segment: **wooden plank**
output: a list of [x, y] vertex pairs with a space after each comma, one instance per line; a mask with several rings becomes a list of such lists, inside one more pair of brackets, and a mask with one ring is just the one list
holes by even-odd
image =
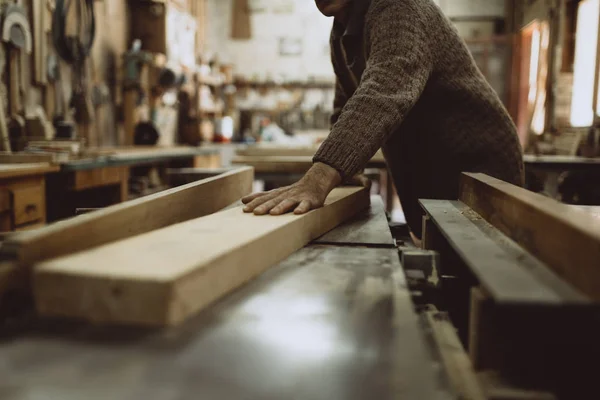
[[501, 366], [502, 354], [506, 349], [500, 345], [504, 342], [499, 341], [495, 332], [493, 299], [480, 287], [472, 287], [470, 295], [469, 328], [468, 350], [470, 359], [474, 369], [478, 371], [487, 370], [498, 370]]
[[220, 168], [179, 168], [167, 169], [166, 173], [169, 183], [173, 185], [185, 184], [212, 177], [230, 171], [234, 168], [240, 168], [238, 167], [224, 167]]
[[[241, 156], [237, 155], [232, 160], [232, 164], [237, 165], [246, 165], [254, 167], [257, 173], [305, 173], [313, 164], [313, 156]], [[376, 160], [375, 158], [368, 162], [368, 166], [381, 167], [385, 166], [385, 160]]]
[[68, 254], [147, 232], [215, 212], [227, 206], [252, 191], [253, 173], [252, 168], [241, 168], [219, 176], [190, 184], [106, 208], [97, 212], [87, 214], [53, 224], [33, 232], [15, 234], [7, 239], [0, 249], [0, 255], [17, 259], [21, 265], [31, 265], [36, 262]]
[[38, 265], [34, 274], [34, 291], [36, 306], [41, 315], [75, 317], [103, 323], [135, 324], [164, 326], [177, 324], [227, 293], [247, 282], [317, 237], [330, 230], [368, 206], [369, 196], [365, 188], [337, 188], [329, 195], [325, 206], [304, 215], [260, 216], [243, 213], [240, 207], [218, 213]]
[[600, 206], [572, 206], [587, 213], [594, 218], [600, 220]]
[[341, 225], [336, 229], [327, 233], [314, 241], [314, 243], [319, 244], [356, 245], [386, 247], [394, 247], [395, 243], [388, 225], [388, 221], [386, 216], [383, 202], [380, 196], [374, 195], [371, 198], [371, 207], [361, 213], [351, 220]]
[[503, 233], [512, 239], [550, 267], [556, 274], [595, 300], [600, 300], [600, 221], [589, 217], [585, 213], [551, 199], [482, 174], [463, 174], [461, 181], [460, 200]]
[[563, 304], [580, 305], [590, 303], [587, 298], [558, 278], [533, 256], [490, 226], [465, 205], [457, 201], [437, 200], [421, 200], [422, 206], [443, 236], [490, 294], [496, 302], [506, 305], [526, 304], [531, 305], [554, 305]]
[[51, 165], [48, 163], [27, 163], [23, 164], [4, 164], [0, 165], [0, 179], [7, 179], [25, 176], [35, 175], [39, 175], [59, 171], [59, 166]]
[[241, 156], [237, 156], [232, 159], [232, 164], [237, 165], [245, 165], [252, 166], [255, 170], [256, 173], [293, 173], [302, 174], [309, 170], [313, 166], [312, 156], [273, 156], [267, 157]]
[[318, 146], [290, 146], [276, 145], [260, 144], [237, 149], [236, 152], [239, 156], [263, 157], [284, 156], [297, 156], [312, 157], [318, 149]]
[[440, 355], [445, 371], [449, 379], [452, 388], [460, 399], [479, 400], [487, 399], [479, 381], [474, 371], [470, 361], [459, 339], [455, 329], [447, 313], [439, 312], [435, 309], [424, 312], [424, 317], [430, 327], [433, 338]]

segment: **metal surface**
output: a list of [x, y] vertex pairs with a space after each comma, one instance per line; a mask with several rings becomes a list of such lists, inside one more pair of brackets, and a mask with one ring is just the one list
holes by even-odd
[[104, 398], [119, 399], [177, 399], [191, 397], [201, 399], [419, 399], [445, 399], [428, 354], [407, 294], [402, 286], [394, 287], [392, 273], [399, 268], [397, 252], [393, 249], [310, 246], [296, 253], [273, 270], [179, 328], [157, 332], [102, 328], [56, 322], [34, 323], [0, 344], [0, 397], [9, 400], [39, 398], [60, 400]]
[[406, 399], [424, 400], [451, 399], [439, 370], [439, 363], [429, 351], [408, 293], [396, 248], [312, 245], [299, 251], [257, 279], [208, 309], [182, 326], [162, 331], [98, 327], [62, 321], [23, 321], [0, 329], [0, 398], [8, 400], [42, 399], [220, 399], [307, 399], [311, 400]]
[[526, 168], [549, 171], [600, 171], [600, 158], [591, 158], [576, 156], [549, 155], [545, 156], [524, 155], [524, 161]]
[[317, 239], [314, 243], [327, 244], [360, 244], [384, 247], [393, 247], [395, 243], [390, 231], [385, 213], [385, 209], [382, 198], [377, 195], [371, 195], [371, 207], [360, 214], [354, 219], [343, 224]]

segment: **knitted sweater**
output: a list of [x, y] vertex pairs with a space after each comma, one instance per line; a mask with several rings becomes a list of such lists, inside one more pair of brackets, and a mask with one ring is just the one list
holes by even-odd
[[381, 147], [397, 189], [409, 227], [420, 237], [422, 212], [417, 199], [457, 199], [460, 172], [483, 172], [513, 184], [522, 184], [523, 174], [522, 152], [515, 126], [499, 98], [478, 69], [466, 45], [450, 22], [432, 0], [355, 0], [347, 24], [335, 20], [331, 38], [332, 59], [337, 79], [331, 133], [317, 151], [313, 161], [331, 165], [345, 178], [351, 177], [365, 167], [369, 160]]

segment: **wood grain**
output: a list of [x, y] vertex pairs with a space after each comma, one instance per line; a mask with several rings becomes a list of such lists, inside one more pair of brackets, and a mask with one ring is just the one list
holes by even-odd
[[556, 274], [595, 300], [600, 300], [600, 221], [590, 217], [585, 212], [543, 196], [493, 178], [483, 174], [463, 174], [461, 181], [460, 200], [502, 232], [549, 266]]
[[444, 200], [421, 200], [422, 207], [443, 236], [460, 258], [470, 269], [496, 302], [503, 305], [553, 306], [562, 305], [589, 305], [589, 299], [556, 276], [545, 265], [504, 235], [461, 202]]
[[364, 188], [336, 188], [329, 196], [324, 207], [304, 215], [258, 216], [243, 213], [240, 207], [228, 210], [38, 265], [34, 274], [34, 293], [37, 310], [43, 315], [75, 317], [101, 323], [135, 324], [165, 326], [179, 323], [222, 296], [247, 282], [324, 233], [330, 230], [368, 206], [369, 194]]
[[251, 166], [255, 169], [256, 173], [293, 173], [302, 174], [308, 171], [313, 166], [312, 156], [241, 156], [237, 156], [232, 159], [232, 164], [237, 165], [244, 165]]
[[83, 215], [53, 224], [33, 232], [19, 233], [7, 238], [0, 250], [0, 254], [18, 260], [21, 265], [27, 266], [40, 261], [68, 254], [147, 232], [215, 212], [227, 206], [252, 191], [253, 173], [252, 168], [241, 168], [216, 177], [196, 182], [135, 200], [109, 207], [100, 211]]
[[439, 312], [436, 310], [429, 310], [424, 313], [424, 317], [430, 327], [435, 344], [439, 352], [444, 369], [449, 379], [450, 383], [459, 399], [482, 400], [487, 399], [479, 381], [472, 367], [471, 362], [460, 341], [453, 325], [447, 313]]
[[45, 189], [44, 180], [42, 177], [37, 184], [21, 186], [16, 186], [11, 189], [13, 197], [14, 211], [14, 222], [16, 226], [37, 221], [45, 222]]

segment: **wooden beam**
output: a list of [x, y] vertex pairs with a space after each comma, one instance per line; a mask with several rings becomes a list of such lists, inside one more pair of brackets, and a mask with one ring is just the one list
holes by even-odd
[[459, 399], [482, 400], [487, 399], [471, 364], [470, 360], [461, 343], [454, 327], [447, 313], [439, 312], [433, 307], [424, 313], [424, 318], [431, 330], [432, 335], [450, 384]]
[[239, 207], [190, 221], [38, 265], [34, 272], [34, 295], [37, 309], [41, 315], [74, 317], [101, 323], [136, 324], [155, 326], [173, 325], [181, 322], [224, 295], [247, 282], [316, 238], [369, 206], [369, 192], [363, 188], [337, 188], [330, 194], [324, 207], [304, 215], [258, 216], [243, 213]]
[[460, 258], [469, 268], [497, 303], [503, 305], [554, 306], [564, 305], [582, 306], [591, 304], [589, 299], [559, 278], [541, 262], [504, 235], [461, 202], [444, 200], [420, 200], [421, 204], [431, 220], [437, 227], [442, 235]]
[[546, 264], [558, 275], [585, 294], [596, 300], [600, 300], [600, 222], [582, 211], [548, 198], [483, 174], [469, 174], [462, 175], [460, 190], [460, 200], [498, 229]]
[[101, 245], [216, 212], [231, 204], [252, 191], [253, 175], [252, 168], [245, 167], [211, 178], [110, 207], [99, 211], [83, 215], [53, 224], [33, 232], [24, 232], [9, 236], [0, 249], [0, 255], [5, 258], [16, 259], [20, 265], [28, 266], [34, 263]]
[[298, 174], [302, 174], [308, 171], [313, 166], [312, 156], [237, 156], [232, 159], [232, 164], [237, 165], [244, 165], [251, 166], [255, 169], [256, 173], [275, 173]]

